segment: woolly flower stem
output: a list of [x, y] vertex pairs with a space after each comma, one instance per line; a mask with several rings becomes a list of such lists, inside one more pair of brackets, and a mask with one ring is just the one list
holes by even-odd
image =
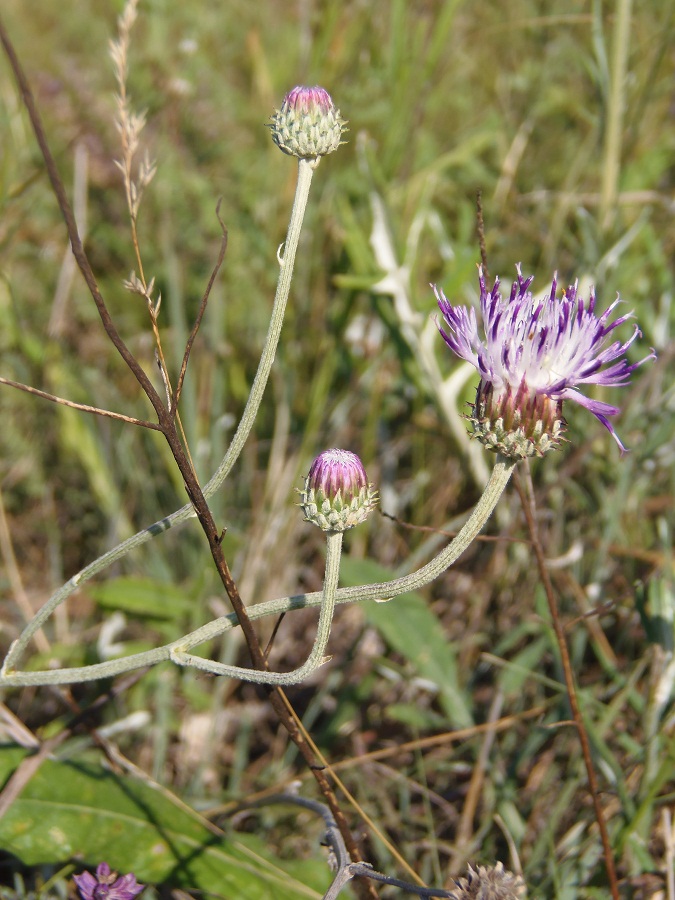
[[[335, 604], [358, 602], [368, 600], [388, 600], [405, 593], [419, 589], [432, 581], [456, 561], [477, 536], [491, 515], [512, 474], [516, 462], [498, 456], [492, 474], [483, 494], [470, 517], [452, 542], [427, 564], [412, 574], [384, 582], [361, 586], [339, 588], [335, 594]], [[6, 662], [0, 677], [0, 685], [17, 686], [75, 683], [113, 676], [171, 659], [173, 652], [184, 653], [193, 647], [219, 636], [238, 626], [236, 614], [230, 614], [212, 621], [176, 641], [159, 648], [119, 659], [84, 667], [76, 667], [52, 671], [20, 672], [11, 670]], [[250, 606], [247, 611], [251, 621], [272, 615], [277, 616], [293, 610], [321, 605], [324, 595], [322, 591], [282, 598]], [[249, 675], [251, 670], [244, 670]]]
[[[275, 356], [282, 326], [293, 273], [294, 263], [314, 170], [319, 161], [300, 159], [298, 163], [298, 177], [294, 202], [288, 228], [283, 257], [279, 257], [280, 270], [270, 323], [257, 371], [241, 420], [226, 454], [217, 470], [203, 489], [204, 497], [208, 499], [220, 488], [240, 455], [257, 415]], [[190, 503], [170, 515], [157, 522], [118, 545], [81, 570], [52, 595], [10, 648], [0, 673], [0, 684], [17, 684], [22, 682], [8, 681], [31, 640], [58, 607], [85, 583], [152, 538], [195, 516], [194, 506]], [[48, 680], [33, 683], [58, 683]]]
[[[214, 674], [238, 678], [250, 682], [283, 686], [300, 683], [331, 657], [324, 656], [331, 629], [338, 583], [343, 534], [342, 532], [328, 532], [327, 537], [327, 551], [324, 584], [320, 604], [320, 613], [314, 645], [308, 658], [303, 665], [288, 673], [277, 673], [266, 671], [259, 671], [241, 667], [228, 665], [189, 654], [179, 647], [173, 647], [170, 653], [170, 659], [178, 665], [191, 667]], [[190, 642], [185, 646], [193, 646]]]

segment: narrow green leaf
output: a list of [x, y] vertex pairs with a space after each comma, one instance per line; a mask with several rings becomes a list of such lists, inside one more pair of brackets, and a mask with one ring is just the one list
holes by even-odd
[[[455, 728], [470, 727], [473, 721], [464, 691], [459, 682], [455, 649], [445, 638], [441, 624], [429, 609], [423, 598], [418, 593], [406, 593], [386, 603], [369, 602], [361, 604], [367, 620], [377, 628], [390, 646], [405, 657], [422, 677], [437, 685], [442, 706]], [[346, 557], [341, 566], [342, 580], [347, 586], [391, 580], [391, 572], [369, 560], [353, 560]]]

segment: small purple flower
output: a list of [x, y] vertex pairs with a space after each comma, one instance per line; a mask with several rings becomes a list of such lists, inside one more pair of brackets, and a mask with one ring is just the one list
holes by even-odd
[[96, 869], [96, 877], [86, 871], [80, 875], [73, 876], [76, 885], [83, 900], [132, 900], [143, 891], [145, 885], [137, 883], [134, 873], [118, 877], [118, 873], [110, 870], [109, 865], [105, 862], [101, 862]]
[[273, 113], [271, 126], [273, 139], [283, 152], [304, 159], [314, 159], [335, 151], [342, 142], [342, 135], [346, 125], [328, 92], [321, 87], [297, 86], [285, 95], [281, 109]]
[[315, 524], [325, 531], [345, 531], [364, 521], [377, 503], [377, 495], [369, 483], [362, 462], [356, 454], [345, 450], [333, 449], [322, 452], [313, 462], [305, 482], [305, 489], [301, 493], [301, 505], [305, 514], [305, 519]]
[[623, 454], [625, 450], [608, 418], [620, 412], [619, 408], [584, 395], [578, 387], [584, 385], [625, 386], [631, 373], [646, 360], [656, 358], [653, 351], [640, 362], [631, 364], [625, 357], [626, 350], [641, 333], [637, 325], [627, 342], [607, 341], [611, 332], [631, 318], [630, 313], [609, 322], [619, 297], [599, 317], [595, 313], [596, 298], [593, 289], [587, 302], [577, 296], [577, 282], [556, 299], [557, 275], [553, 279], [550, 294], [543, 299], [536, 299], [530, 291], [532, 277], [523, 278], [519, 264], [509, 300], [502, 297], [498, 278], [489, 293], [479, 267], [480, 303], [484, 338], [480, 336], [475, 309], [450, 305], [442, 291], [432, 285], [449, 331], [438, 325], [442, 337], [453, 352], [476, 367], [481, 376], [471, 418], [475, 434], [486, 446], [514, 459], [543, 454], [549, 449], [559, 446], [566, 423], [562, 416], [562, 401], [571, 400], [588, 409], [609, 431]]

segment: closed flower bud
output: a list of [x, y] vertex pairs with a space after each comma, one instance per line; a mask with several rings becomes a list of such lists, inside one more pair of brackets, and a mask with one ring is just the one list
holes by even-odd
[[305, 482], [305, 487], [301, 494], [301, 505], [305, 514], [305, 519], [315, 524], [323, 530], [341, 532], [349, 529], [365, 521], [377, 502], [377, 494], [368, 482], [365, 470], [359, 457], [350, 451], [335, 449], [322, 452], [313, 462]]
[[312, 159], [334, 152], [342, 142], [341, 138], [346, 124], [328, 93], [319, 86], [311, 87], [297, 86], [285, 96], [280, 110], [274, 112], [271, 125], [273, 139], [283, 152], [303, 159]]

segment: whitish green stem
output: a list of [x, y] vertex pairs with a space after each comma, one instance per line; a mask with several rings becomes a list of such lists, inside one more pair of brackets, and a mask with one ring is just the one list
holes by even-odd
[[[341, 588], [335, 593], [336, 604], [359, 602], [366, 600], [385, 600], [419, 589], [433, 580], [449, 567], [470, 545], [490, 517], [511, 476], [515, 462], [498, 456], [497, 461], [485, 490], [473, 512], [454, 540], [427, 564], [412, 574], [386, 582], [354, 587]], [[123, 658], [89, 666], [50, 671], [25, 672], [13, 671], [5, 664], [0, 677], [0, 685], [18, 686], [75, 683], [113, 676], [171, 659], [172, 651], [177, 650], [183, 653], [203, 642], [213, 639], [238, 626], [237, 615], [231, 614], [212, 621], [176, 641], [159, 648]], [[284, 613], [297, 609], [320, 606], [323, 596], [322, 591], [272, 600], [249, 607], [247, 611], [251, 620]]]
[[288, 673], [277, 673], [227, 665], [187, 653], [181, 647], [195, 646], [190, 640], [183, 642], [179, 647], [173, 646], [170, 652], [170, 660], [179, 665], [191, 667], [217, 675], [235, 677], [248, 682], [285, 686], [300, 683], [331, 657], [323, 657], [330, 634], [338, 584], [343, 532], [328, 532], [327, 537], [327, 551], [324, 582], [316, 637], [311, 653], [303, 665]]
[[270, 324], [256, 375], [240, 423], [224, 458], [217, 470], [204, 489], [204, 497], [209, 498], [221, 486], [238, 458], [247, 439], [258, 412], [277, 349], [291, 283], [296, 255], [313, 174], [320, 161], [320, 156], [315, 159], [298, 159], [298, 177], [294, 202], [285, 243], [283, 247], [283, 256], [278, 255], [280, 270]]
[[[314, 170], [320, 160], [316, 160], [299, 159], [296, 192], [285, 243], [283, 257], [279, 256], [280, 272], [268, 332], [254, 381], [240, 422], [226, 454], [217, 470], [202, 490], [207, 499], [220, 488], [241, 453], [257, 414], [276, 353], [292, 278], [294, 263]], [[98, 558], [74, 576], [52, 595], [10, 648], [0, 674], [0, 684], [3, 683], [2, 675], [15, 669], [34, 634], [44, 625], [56, 608], [84, 584], [133, 550], [172, 527], [193, 517], [195, 513], [191, 504], [187, 504], [180, 509], [133, 536]]]

